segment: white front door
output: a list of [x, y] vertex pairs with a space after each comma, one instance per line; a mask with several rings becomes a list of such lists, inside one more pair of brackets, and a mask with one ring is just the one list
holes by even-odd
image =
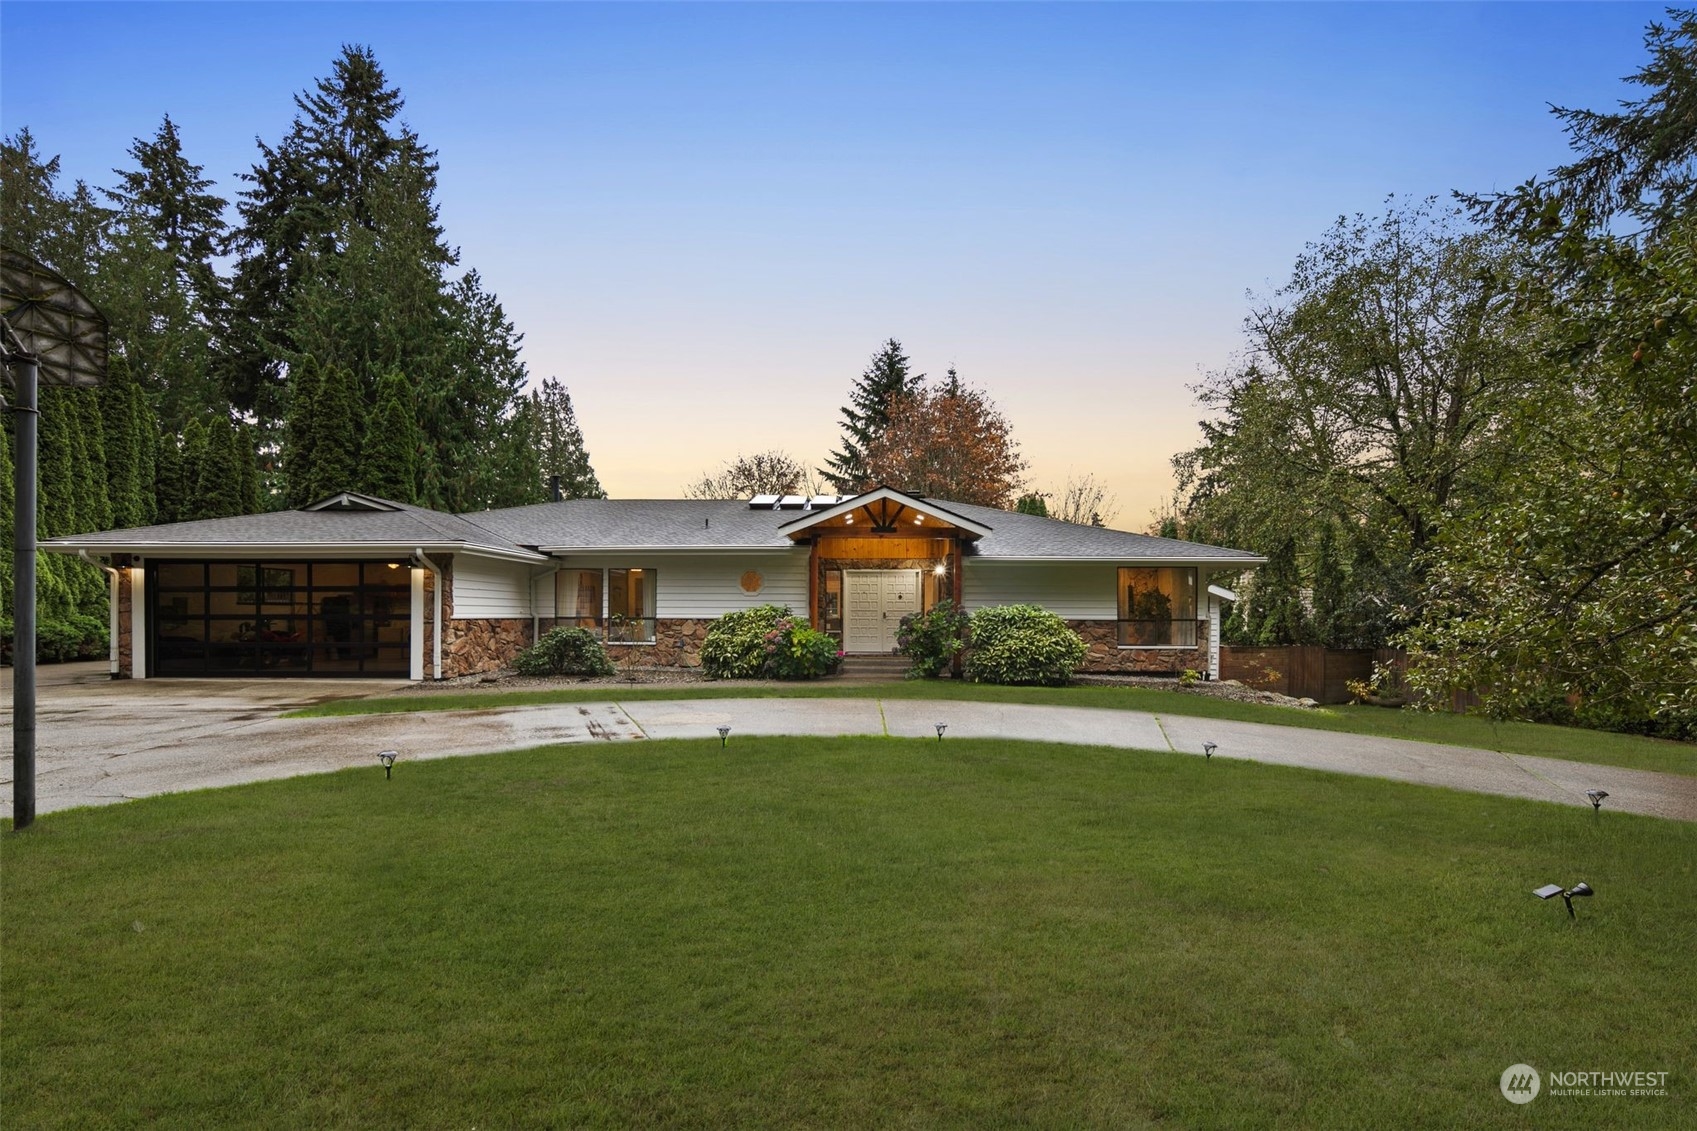
[[897, 630], [902, 618], [920, 607], [920, 576], [917, 570], [844, 570], [844, 651], [851, 653], [888, 653], [895, 649]]

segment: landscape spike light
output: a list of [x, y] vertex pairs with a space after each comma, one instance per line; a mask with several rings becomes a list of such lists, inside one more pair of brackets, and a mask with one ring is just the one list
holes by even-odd
[[948, 724], [941, 722], [939, 722], [934, 724], [937, 735], [938, 741], [941, 742]]
[[731, 730], [730, 725], [719, 725], [716, 729], [721, 741], [722, 748], [726, 746], [728, 742], [728, 736]]
[[1203, 742], [1203, 747], [1205, 760], [1210, 760], [1213, 753], [1217, 748], [1217, 744], [1211, 741]]
[[1600, 806], [1603, 800], [1609, 796], [1608, 792], [1600, 789], [1588, 789], [1584, 791], [1585, 795], [1591, 802], [1595, 812], [1600, 811]]
[[1588, 883], [1582, 881], [1573, 887], [1565, 890], [1558, 884], [1549, 884], [1534, 890], [1533, 894], [1542, 900], [1548, 900], [1559, 895], [1563, 900], [1571, 920], [1576, 918], [1572, 902], [1574, 898], [1590, 897], [1595, 893]]
[[398, 757], [398, 751], [392, 750], [386, 750], [379, 753], [378, 757], [380, 762], [385, 770], [385, 775], [387, 781], [392, 777], [392, 768]]

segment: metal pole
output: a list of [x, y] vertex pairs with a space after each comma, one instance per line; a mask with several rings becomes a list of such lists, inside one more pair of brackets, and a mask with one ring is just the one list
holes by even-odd
[[14, 553], [15, 579], [13, 664], [14, 668], [14, 829], [22, 829], [34, 822], [36, 802], [35, 773], [36, 735], [36, 547], [37, 519], [38, 370], [36, 358], [28, 355], [12, 359], [17, 402], [14, 406], [17, 447], [15, 459]]

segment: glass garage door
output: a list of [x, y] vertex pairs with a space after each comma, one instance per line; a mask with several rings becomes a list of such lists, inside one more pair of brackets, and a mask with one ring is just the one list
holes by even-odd
[[162, 676], [377, 676], [406, 678], [410, 673], [410, 573], [403, 562], [159, 561], [148, 564], [150, 673]]

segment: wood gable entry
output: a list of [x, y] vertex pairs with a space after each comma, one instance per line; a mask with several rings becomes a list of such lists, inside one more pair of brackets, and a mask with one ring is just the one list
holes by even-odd
[[895, 624], [917, 603], [920, 612], [945, 599], [959, 601], [962, 595], [962, 549], [992, 529], [943, 506], [884, 486], [802, 516], [780, 527], [789, 538], [810, 545], [809, 590], [810, 621], [815, 628], [835, 635], [848, 651], [888, 651], [893, 645]]

